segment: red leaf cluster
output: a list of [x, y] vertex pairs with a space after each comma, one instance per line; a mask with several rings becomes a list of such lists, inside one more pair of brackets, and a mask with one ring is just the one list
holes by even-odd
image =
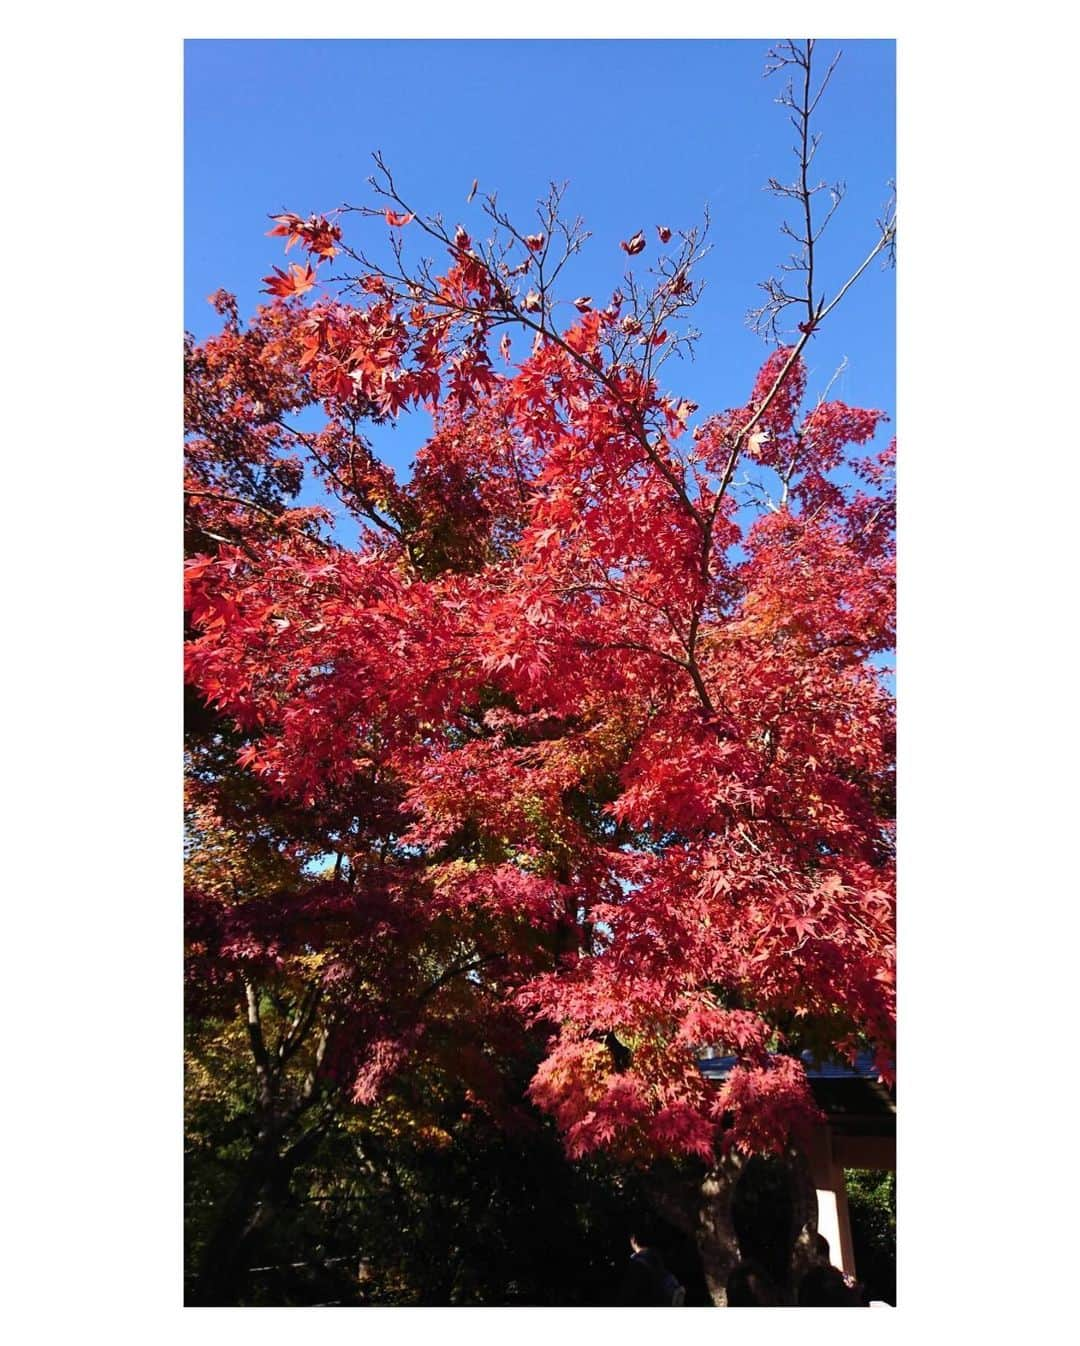
[[[817, 1115], [796, 1052], [805, 1045], [834, 1056], [871, 1045], [888, 1072], [895, 1024], [891, 697], [873, 660], [893, 643], [892, 448], [863, 456], [883, 416], [828, 400], [806, 407], [806, 370], [787, 348], [767, 358], [745, 404], [710, 417], [679, 443], [697, 404], [659, 388], [651, 355], [677, 332], [616, 294], [606, 310], [578, 297], [572, 326], [552, 328], [554, 303], [532, 288], [516, 298], [461, 228], [445, 274], [404, 287], [390, 272], [369, 272], [351, 293], [310, 301], [311, 265], [269, 278], [272, 301], [245, 332], [224, 298], [225, 331], [188, 352], [188, 681], [240, 741], [235, 761], [277, 809], [293, 809], [349, 850], [349, 902], [320, 908], [307, 945], [335, 951], [326, 966], [358, 981], [380, 921], [385, 963], [455, 969], [458, 948], [488, 1000], [549, 1043], [529, 1096], [556, 1119], [574, 1156], [604, 1146], [635, 1156], [775, 1148]], [[345, 1017], [356, 1032], [347, 1059], [354, 1099], [369, 1102], [420, 1046], [417, 982], [389, 975], [374, 1018], [358, 1000]], [[194, 898], [192, 939], [206, 967], [294, 956], [296, 910], [286, 902], [207, 914]], [[398, 481], [357, 427], [424, 406], [434, 419], [408, 480]], [[325, 535], [320, 511], [295, 507], [303, 461], [363, 529], [354, 548]], [[276, 232], [328, 258], [341, 235], [321, 217], [278, 216]], [[772, 502], [739, 496], [735, 468], [746, 457], [773, 480]], [[710, 1047], [739, 1058], [721, 1091], [702, 1079], [697, 1054]], [[532, 333], [532, 352], [512, 366], [503, 326], [512, 319]], [[318, 406], [321, 428], [301, 431], [290, 417]], [[631, 256], [646, 246], [642, 231], [620, 246]], [[395, 228], [413, 216], [386, 211]]]

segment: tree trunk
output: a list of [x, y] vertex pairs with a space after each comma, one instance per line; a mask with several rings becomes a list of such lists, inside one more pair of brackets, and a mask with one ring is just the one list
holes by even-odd
[[733, 1219], [735, 1190], [744, 1165], [742, 1158], [732, 1153], [715, 1165], [705, 1176], [700, 1186], [695, 1235], [707, 1288], [714, 1306], [727, 1307], [727, 1279], [740, 1260], [740, 1250]]
[[256, 1146], [249, 1157], [235, 1189], [223, 1207], [215, 1228], [202, 1254], [199, 1272], [188, 1302], [198, 1306], [228, 1306], [237, 1304], [244, 1289], [245, 1274], [260, 1231], [268, 1225], [278, 1205], [278, 1198], [283, 1186], [287, 1189], [289, 1176], [282, 1172], [282, 1160], [275, 1147], [271, 1148], [264, 1143]]
[[274, 1128], [268, 1126], [260, 1135], [232, 1195], [225, 1204], [215, 1230], [204, 1251], [198, 1275], [189, 1302], [201, 1306], [234, 1306], [243, 1294], [252, 1255], [257, 1249], [261, 1237], [287, 1203], [293, 1174], [325, 1135], [325, 1122], [321, 1122], [302, 1134], [288, 1149], [282, 1151], [280, 1138]]
[[[708, 1292], [714, 1306], [727, 1307], [727, 1279], [743, 1257], [734, 1221], [735, 1192], [747, 1164], [744, 1157], [732, 1151], [703, 1174], [662, 1165], [654, 1166], [648, 1181], [648, 1192], [659, 1215], [694, 1238]], [[776, 1286], [778, 1301], [791, 1306], [797, 1302], [797, 1285], [806, 1271], [820, 1259], [816, 1246], [817, 1224], [817, 1197], [807, 1158], [793, 1147], [784, 1155], [792, 1200], [791, 1249], [786, 1280]]]
[[700, 1167], [678, 1167], [668, 1164], [654, 1165], [645, 1186], [658, 1214], [693, 1240], [698, 1252], [707, 1289], [713, 1304], [721, 1307], [726, 1306], [726, 1286], [729, 1273], [739, 1261], [740, 1253], [732, 1216], [734, 1191], [745, 1162], [739, 1155], [733, 1153], [705, 1171]]
[[817, 1194], [808, 1159], [801, 1150], [791, 1147], [785, 1157], [790, 1178], [793, 1203], [793, 1245], [791, 1263], [791, 1304], [797, 1303], [797, 1289], [802, 1278], [811, 1267], [822, 1262], [817, 1248], [818, 1220], [818, 1205]]

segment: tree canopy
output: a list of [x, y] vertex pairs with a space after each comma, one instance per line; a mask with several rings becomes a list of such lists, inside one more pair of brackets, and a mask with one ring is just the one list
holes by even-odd
[[[624, 1158], [776, 1151], [817, 1116], [799, 1053], [848, 1057], [870, 1046], [886, 1079], [894, 1059], [893, 704], [874, 658], [893, 644], [893, 447], [870, 448], [884, 414], [808, 393], [804, 351], [848, 287], [827, 300], [814, 290], [815, 229], [806, 174], [812, 92], [808, 52], [805, 87], [790, 96], [803, 132], [801, 292], [772, 282], [764, 311], [779, 337], [742, 405], [705, 412], [667, 385], [671, 356], [692, 346], [705, 228], [628, 230], [610, 295], [563, 295], [563, 269], [589, 238], [553, 187], [527, 227], [512, 222], [493, 195], [471, 203], [469, 227], [422, 213], [377, 158], [376, 203], [313, 216], [275, 215], [271, 231], [301, 255], [266, 277], [267, 302], [244, 324], [230, 295], [216, 295], [221, 334], [187, 348], [187, 678], [193, 693], [190, 797], [193, 855], [188, 901], [192, 1004], [217, 996], [243, 1010], [274, 1142], [329, 1094], [366, 1106], [427, 1060], [466, 1083], [469, 1104], [512, 1125], [525, 1100], [508, 1089], [499, 1063], [538, 1043], [528, 1099], [555, 1120], [570, 1158], [601, 1150]], [[431, 416], [431, 433], [403, 482], [375, 455], [366, 426], [419, 412]], [[361, 526], [359, 543], [343, 546], [303, 486], [314, 477]], [[738, 1058], [721, 1089], [704, 1081], [697, 1063], [704, 1049]], [[848, 283], [891, 247], [896, 223], [887, 216]]]

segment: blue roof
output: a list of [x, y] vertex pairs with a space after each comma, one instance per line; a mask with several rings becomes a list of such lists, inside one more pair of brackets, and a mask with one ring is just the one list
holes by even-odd
[[[809, 1079], [877, 1079], [878, 1071], [874, 1064], [873, 1053], [867, 1051], [859, 1054], [854, 1065], [847, 1062], [817, 1062], [808, 1050], [800, 1054]], [[738, 1058], [734, 1056], [716, 1056], [699, 1059], [699, 1067], [706, 1078], [723, 1079], [737, 1063]]]

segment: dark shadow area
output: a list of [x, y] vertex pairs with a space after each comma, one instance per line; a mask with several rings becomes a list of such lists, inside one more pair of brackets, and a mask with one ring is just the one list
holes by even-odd
[[749, 1160], [738, 1182], [733, 1201], [733, 1219], [742, 1259], [760, 1267], [780, 1291], [790, 1290], [792, 1249], [794, 1245], [794, 1203], [789, 1171], [782, 1159], [755, 1157]]
[[[476, 1118], [451, 1143], [423, 1144], [397, 1135], [380, 1144], [367, 1134], [360, 1147], [344, 1133], [327, 1137], [311, 1171], [295, 1182], [259, 1238], [228, 1302], [236, 1305], [583, 1306], [619, 1305], [631, 1249], [628, 1237], [640, 1211], [649, 1211], [649, 1230], [668, 1267], [685, 1288], [688, 1307], [710, 1304], [694, 1240], [653, 1214], [639, 1176], [598, 1159], [569, 1165], [551, 1128], [543, 1125], [515, 1138]], [[189, 1155], [189, 1263], [196, 1266], [201, 1228], [212, 1227], [216, 1194], [227, 1189], [201, 1160]]]

